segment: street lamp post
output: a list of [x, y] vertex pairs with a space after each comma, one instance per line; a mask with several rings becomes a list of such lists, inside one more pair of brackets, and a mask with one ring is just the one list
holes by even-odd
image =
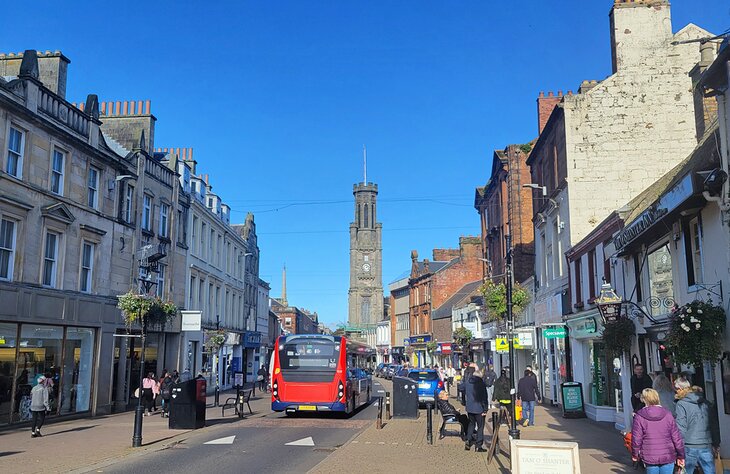
[[[135, 410], [134, 426], [133, 430], [132, 447], [142, 447], [142, 431], [144, 408], [142, 404], [143, 389], [143, 382], [145, 374], [145, 341], [147, 329], [147, 318], [143, 318], [140, 309], [138, 319], [141, 323], [140, 350], [140, 368], [138, 388], [138, 401]], [[150, 279], [150, 273], [157, 268], [156, 262], [152, 263], [147, 259], [141, 259], [139, 265], [141, 277], [140, 282], [144, 295], [147, 295], [152, 287], [156, 283]]]
[[517, 427], [516, 412], [516, 394], [515, 385], [514, 354], [513, 327], [514, 322], [513, 311], [512, 293], [513, 287], [512, 276], [512, 252], [511, 235], [505, 235], [506, 247], [506, 297], [507, 319], [507, 332], [510, 372], [510, 385], [511, 415], [510, 428], [507, 432], [512, 439], [520, 439], [520, 432]]

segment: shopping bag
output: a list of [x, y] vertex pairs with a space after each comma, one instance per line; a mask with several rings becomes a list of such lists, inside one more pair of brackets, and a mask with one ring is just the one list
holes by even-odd
[[719, 455], [719, 454], [714, 455], [715, 471], [717, 474], [721, 474], [724, 472], [724, 468], [722, 460]]
[[515, 412], [515, 416], [516, 420], [521, 420], [522, 418], [522, 405], [520, 400], [518, 400], [516, 401]]
[[136, 388], [134, 392], [134, 398], [139, 398], [140, 396], [139, 392], [139, 388]]

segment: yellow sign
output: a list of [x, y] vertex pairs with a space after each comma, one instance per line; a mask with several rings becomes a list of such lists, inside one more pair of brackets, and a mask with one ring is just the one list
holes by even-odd
[[[495, 348], [496, 352], [506, 353], [509, 352], [509, 346], [507, 338], [495, 338]], [[522, 348], [517, 337], [513, 337], [513, 348], [518, 349]]]

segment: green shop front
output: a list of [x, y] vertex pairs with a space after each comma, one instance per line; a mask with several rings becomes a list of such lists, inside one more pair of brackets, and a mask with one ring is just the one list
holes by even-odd
[[574, 381], [582, 383], [586, 416], [592, 420], [614, 423], [617, 429], [624, 429], [627, 424], [624, 417], [623, 386], [629, 386], [630, 372], [624, 368], [621, 358], [608, 355], [604, 344], [601, 339], [603, 326], [599, 312], [596, 308], [580, 313], [566, 321], [568, 327], [572, 354], [571, 358]]

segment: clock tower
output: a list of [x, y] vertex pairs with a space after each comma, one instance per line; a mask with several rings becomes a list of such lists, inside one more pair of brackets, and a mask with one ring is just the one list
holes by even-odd
[[366, 177], [364, 182], [354, 185], [354, 220], [350, 225], [350, 286], [348, 298], [349, 309], [348, 318], [348, 325], [364, 329], [369, 326], [374, 326], [383, 316], [382, 255], [382, 224], [376, 221], [377, 211], [377, 199], [378, 189], [377, 184], [367, 182]]

